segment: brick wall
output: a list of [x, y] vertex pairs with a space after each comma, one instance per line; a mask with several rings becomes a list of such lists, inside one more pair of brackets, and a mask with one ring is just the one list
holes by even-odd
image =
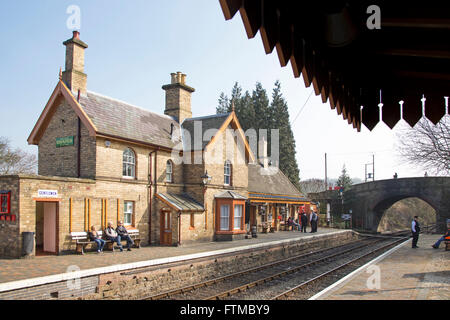
[[[57, 108], [49, 124], [38, 145], [38, 171], [39, 175], [50, 176], [78, 177], [78, 117], [69, 104], [64, 100]], [[95, 178], [95, 173], [96, 153], [95, 148], [96, 142], [94, 137], [90, 137], [88, 131], [81, 122], [80, 169], [81, 178]], [[68, 137], [66, 136], [74, 136], [74, 146], [56, 148], [56, 138]]]
[[21, 242], [19, 223], [20, 225], [19, 206], [19, 180], [18, 176], [4, 176], [0, 178], [0, 190], [11, 191], [11, 214], [16, 216], [16, 221], [0, 221], [0, 257], [14, 258], [18, 258], [21, 256], [22, 248], [22, 240]]

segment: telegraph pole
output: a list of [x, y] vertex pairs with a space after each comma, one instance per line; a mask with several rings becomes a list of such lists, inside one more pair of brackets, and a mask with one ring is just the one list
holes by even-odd
[[325, 153], [325, 190], [328, 190], [327, 175], [327, 153]]
[[375, 161], [374, 160], [375, 158], [373, 153], [373, 160], [372, 164], [373, 170], [373, 181], [375, 181]]

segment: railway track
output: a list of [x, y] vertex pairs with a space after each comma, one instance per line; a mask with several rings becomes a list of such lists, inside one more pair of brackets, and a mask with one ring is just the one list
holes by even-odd
[[398, 244], [407, 240], [407, 238], [396, 240], [362, 254], [333, 268], [305, 281], [298, 285], [272, 297], [271, 300], [301, 300], [309, 298], [343, 277], [347, 274], [368, 262], [376, 254], [381, 251], [385, 251]]
[[[235, 273], [225, 276], [169, 291], [156, 295], [141, 298], [147, 300], [173, 299], [192, 300], [198, 300], [234, 299], [234, 297], [241, 299], [252, 298], [252, 294], [245, 294], [243, 293], [250, 290], [257, 291], [264, 286], [268, 287], [270, 283], [282, 282], [287, 279], [288, 281], [305, 272], [321, 265], [330, 265], [333, 261], [340, 260], [344, 257], [353, 255], [357, 252], [364, 251], [364, 248], [376, 246], [377, 248], [383, 243], [387, 241], [392, 242], [392, 237], [367, 237], [367, 238], [342, 245], [337, 246], [303, 254]], [[290, 295], [286, 291], [286, 296]]]

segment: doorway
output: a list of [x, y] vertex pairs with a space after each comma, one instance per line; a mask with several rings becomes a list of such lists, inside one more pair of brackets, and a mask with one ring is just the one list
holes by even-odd
[[169, 246], [172, 245], [172, 229], [171, 216], [171, 212], [168, 210], [163, 210], [161, 211], [160, 222], [160, 244]]
[[58, 253], [58, 212], [59, 202], [36, 202], [36, 255], [53, 255]]

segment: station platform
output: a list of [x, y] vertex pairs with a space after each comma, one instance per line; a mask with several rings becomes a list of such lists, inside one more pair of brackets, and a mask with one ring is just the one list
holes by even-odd
[[258, 233], [258, 238], [238, 240], [226, 242], [203, 242], [175, 247], [159, 246], [150, 246], [134, 249], [130, 252], [116, 250], [115, 252], [105, 251], [102, 255], [95, 252], [88, 252], [84, 255], [68, 254], [57, 256], [38, 256], [28, 259], [0, 259], [0, 292], [4, 292], [69, 279], [67, 271], [75, 266], [80, 277], [145, 267], [222, 254], [231, 253], [268, 246], [299, 241], [310, 241], [328, 235], [350, 232], [352, 230], [341, 230], [326, 228], [319, 228], [317, 233], [302, 233], [298, 231], [281, 231], [274, 233], [262, 234]]
[[[450, 251], [445, 252], [445, 243], [441, 244], [440, 249], [436, 250], [431, 247], [440, 236], [436, 235], [427, 235], [421, 234], [419, 240], [417, 249], [411, 249], [411, 239], [405, 243], [393, 249], [390, 253], [375, 259], [348, 276], [315, 296], [310, 300], [450, 300]], [[378, 289], [374, 272], [379, 269], [379, 284]]]

